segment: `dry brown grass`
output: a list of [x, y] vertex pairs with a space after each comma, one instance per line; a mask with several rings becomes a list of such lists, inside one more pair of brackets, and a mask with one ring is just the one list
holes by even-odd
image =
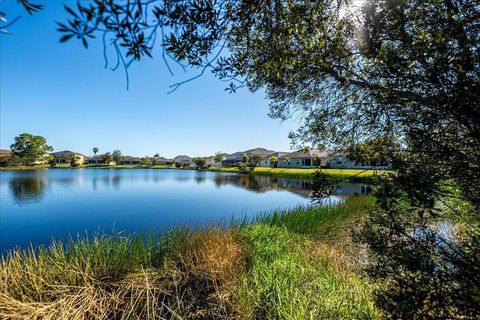
[[[213, 228], [208, 230], [191, 232], [172, 242], [158, 259], [158, 252], [150, 252], [149, 256], [156, 259], [146, 259], [115, 271], [112, 276], [99, 267], [100, 261], [84, 256], [93, 254], [91, 250], [81, 246], [73, 249], [78, 250], [74, 256], [67, 254], [68, 250], [61, 246], [54, 246], [50, 249], [39, 253], [15, 251], [3, 259], [0, 266], [0, 319], [40, 319], [44, 320], [81, 319], [190, 319], [205, 318], [216, 319], [237, 318], [235, 307], [236, 293], [234, 288], [245, 270], [243, 245], [235, 239], [231, 232]], [[123, 259], [130, 259], [127, 251]]]
[[306, 259], [312, 259], [316, 261], [324, 262], [334, 269], [339, 274], [349, 275], [358, 273], [361, 269], [365, 262], [365, 249], [358, 245], [332, 242], [332, 241], [327, 242], [317, 241], [309, 241], [303, 245], [306, 247], [302, 250], [299, 250]]
[[233, 319], [238, 317], [236, 306], [237, 294], [236, 290], [238, 282], [246, 270], [245, 259], [245, 250], [243, 245], [231, 232], [213, 228], [206, 231], [194, 231], [182, 241], [177, 243], [177, 247], [171, 251], [174, 255], [165, 260], [168, 264], [165, 269], [171, 271], [175, 270], [174, 274], [183, 276], [181, 280], [177, 282], [176, 295], [184, 297], [180, 302], [190, 304], [177, 308], [181, 310], [194, 310], [194, 314], [184, 314], [183, 318], [191, 318], [202, 317], [224, 319]]

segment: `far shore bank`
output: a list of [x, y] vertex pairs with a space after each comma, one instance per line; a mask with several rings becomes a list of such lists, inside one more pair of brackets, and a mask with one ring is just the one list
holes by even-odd
[[182, 168], [178, 168], [174, 166], [166, 166], [156, 165], [152, 166], [140, 165], [115, 165], [109, 166], [87, 165], [83, 165], [76, 167], [72, 167], [69, 165], [59, 165], [52, 167], [46, 164], [42, 165], [28, 166], [4, 167], [0, 167], [0, 171], [13, 171], [45, 169], [83, 169], [87, 168], [96, 169], [164, 169], [189, 170], [219, 172], [273, 176], [278, 176], [308, 179], [313, 179], [315, 172], [321, 170], [324, 174], [330, 178], [340, 180], [348, 180], [354, 182], [372, 182], [377, 175], [383, 174], [390, 171], [380, 170], [349, 169], [311, 168], [307, 169], [301, 168], [279, 168], [257, 167], [252, 170], [241, 170], [237, 167], [216, 167], [197, 169], [192, 167]]

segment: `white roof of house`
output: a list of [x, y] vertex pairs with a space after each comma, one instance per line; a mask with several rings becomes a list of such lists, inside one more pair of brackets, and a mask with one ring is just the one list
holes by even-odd
[[86, 156], [80, 153], [68, 150], [66, 150], [62, 151], [53, 152], [50, 154], [54, 155], [67, 153], [68, 154], [72, 154], [81, 156], [85, 157]]

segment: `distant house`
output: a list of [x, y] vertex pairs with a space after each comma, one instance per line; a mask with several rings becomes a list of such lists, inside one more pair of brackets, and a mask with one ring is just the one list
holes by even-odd
[[173, 159], [175, 163], [181, 163], [183, 165], [193, 165], [193, 159], [191, 157], [184, 155], [179, 155]]
[[258, 166], [263, 167], [270, 167], [272, 166], [271, 162], [271, 158], [272, 156], [276, 156], [278, 160], [278, 158], [287, 154], [289, 154], [286, 152], [276, 152], [276, 153], [265, 155], [267, 156], [263, 156]]
[[120, 164], [125, 165], [140, 165], [143, 163], [142, 160], [142, 159], [135, 157], [128, 156], [124, 156], [122, 160], [121, 159]]
[[156, 157], [158, 158], [152, 157], [146, 157], [142, 160], [144, 160], [144, 164], [149, 165], [156, 165], [169, 166], [173, 165], [174, 161], [173, 159], [168, 159], [164, 157]]
[[226, 155], [222, 161], [221, 163], [223, 167], [229, 167], [238, 166], [238, 164], [242, 162], [243, 156], [243, 152], [237, 152], [235, 153]]
[[237, 166], [241, 163], [243, 159], [243, 155], [246, 154], [249, 158], [253, 156], [253, 155], [257, 155], [263, 158], [275, 154], [275, 151], [266, 149], [264, 148], [253, 148], [255, 149], [251, 149], [244, 151], [240, 151], [229, 155], [227, 154], [222, 162], [222, 166], [227, 167]]
[[0, 149], [0, 158], [9, 157], [11, 156], [11, 152], [10, 150]]
[[308, 149], [301, 149], [291, 153], [284, 154], [278, 157], [278, 167], [285, 168], [299, 168], [326, 167], [337, 169], [391, 169], [391, 164], [378, 165], [369, 163], [357, 163], [348, 159], [344, 154], [338, 152], [326, 151], [321, 151], [314, 148]]
[[390, 163], [378, 164], [363, 162], [360, 163], [350, 160], [344, 155], [340, 153], [336, 153], [331, 156], [329, 160], [329, 167], [336, 169], [391, 169], [392, 167]]
[[75, 156], [79, 163], [83, 164], [86, 160], [86, 156], [80, 153], [71, 151], [69, 150], [63, 150], [65, 151], [54, 152], [50, 154], [55, 158], [55, 163], [60, 164], [65, 164], [70, 163], [71, 159], [72, 160]]
[[288, 153], [278, 158], [278, 167], [285, 168], [310, 168], [318, 166], [322, 166], [327, 164], [329, 160], [328, 153], [319, 150], [314, 148], [309, 148], [307, 149], [301, 149], [291, 153]]
[[174, 163], [174, 159], [168, 159], [164, 157], [159, 157], [156, 161], [158, 165], [169, 166], [173, 165]]
[[229, 167], [238, 166], [238, 164], [242, 162], [243, 156], [243, 152], [237, 152], [235, 153], [226, 155], [222, 161], [221, 163], [223, 167]]
[[263, 167], [271, 167], [271, 162], [270, 158], [271, 160], [272, 155], [268, 155], [263, 157], [258, 165], [258, 166]]
[[112, 160], [105, 161], [101, 158], [104, 156], [100, 155], [96, 155], [87, 159], [87, 164], [94, 165], [116, 165], [116, 162]]
[[261, 159], [270, 158], [271, 156], [276, 154], [276, 152], [272, 150], [264, 149], [266, 148], [258, 148], [254, 149], [248, 150], [245, 152], [249, 157], [250, 158], [255, 155], [260, 156]]

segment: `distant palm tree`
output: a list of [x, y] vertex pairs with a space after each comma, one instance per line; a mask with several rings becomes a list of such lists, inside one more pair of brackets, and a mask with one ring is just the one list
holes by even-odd
[[95, 147], [92, 149], [94, 154], [95, 155], [98, 153], [99, 149], [98, 147]]

